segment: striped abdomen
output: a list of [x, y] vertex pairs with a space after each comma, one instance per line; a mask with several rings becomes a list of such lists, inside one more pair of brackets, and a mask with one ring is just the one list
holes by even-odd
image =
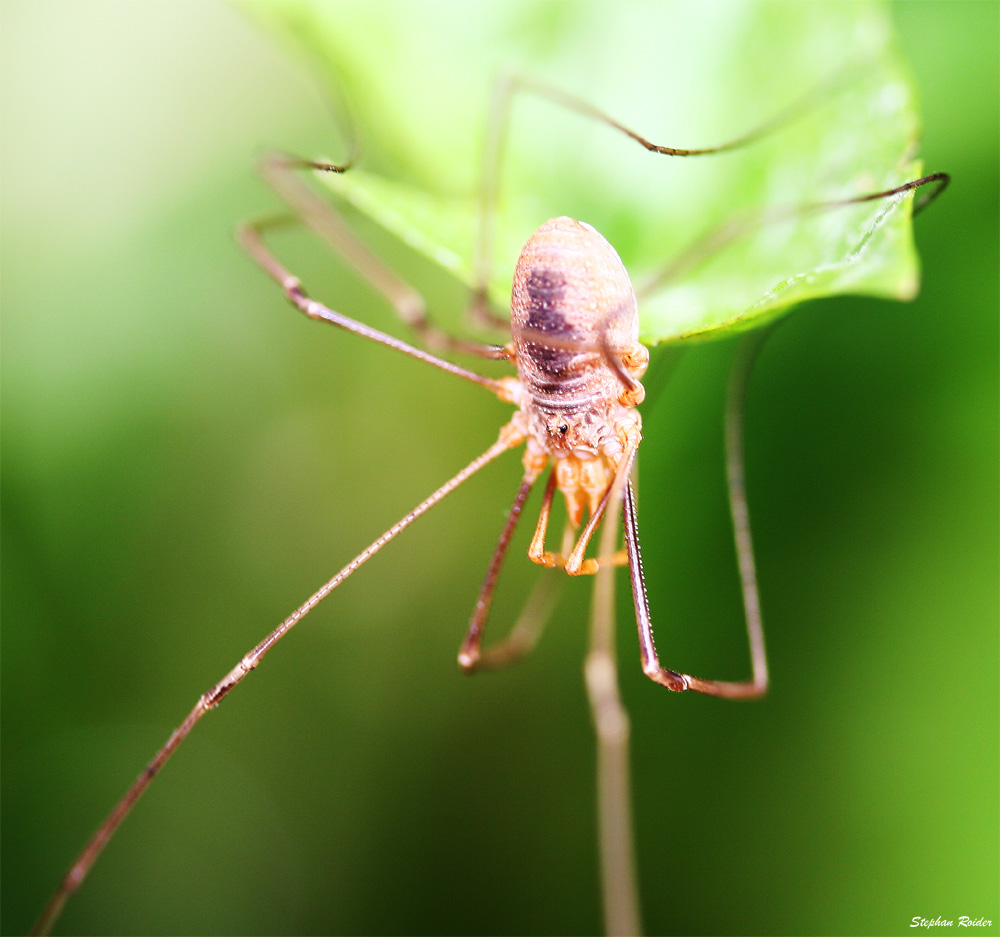
[[512, 291], [512, 334], [517, 355], [518, 376], [528, 398], [526, 405], [531, 436], [547, 451], [598, 451], [620, 407], [621, 381], [600, 349], [603, 343], [620, 355], [637, 346], [638, 320], [635, 295], [622, 262], [610, 244], [593, 227], [563, 216], [544, 223], [528, 240], [517, 262]]

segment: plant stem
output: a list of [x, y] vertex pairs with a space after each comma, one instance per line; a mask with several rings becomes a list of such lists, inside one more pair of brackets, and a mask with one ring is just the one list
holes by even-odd
[[[630, 795], [629, 742], [629, 719], [621, 701], [618, 685], [615, 647], [614, 566], [609, 564], [600, 568], [595, 576], [591, 615], [591, 644], [585, 667], [586, 682], [596, 734], [597, 754], [598, 832], [605, 930], [609, 937], [634, 937], [642, 933], [633, 841]], [[619, 509], [620, 491], [608, 507], [607, 520], [602, 531], [599, 555], [609, 556], [615, 553], [618, 525], [612, 521]]]

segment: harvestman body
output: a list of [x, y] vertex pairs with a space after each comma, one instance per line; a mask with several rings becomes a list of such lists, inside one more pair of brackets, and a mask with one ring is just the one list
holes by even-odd
[[[754, 666], [753, 680], [736, 683], [704, 680], [661, 668], [655, 649], [640, 557], [634, 492], [627, 478], [641, 439], [641, 420], [635, 408], [645, 396], [639, 379], [648, 365], [648, 351], [638, 340], [637, 300], [623, 264], [611, 245], [591, 226], [565, 217], [546, 222], [529, 239], [518, 258], [512, 287], [511, 342], [503, 346], [458, 342], [439, 332], [425, 320], [419, 298], [393, 277], [318, 204], [310, 191], [279, 172], [289, 161], [277, 157], [263, 168], [270, 182], [304, 219], [362, 269], [393, 300], [401, 314], [431, 343], [514, 363], [518, 377], [493, 379], [471, 372], [332, 311], [306, 295], [298, 278], [287, 272], [263, 244], [260, 225], [242, 228], [241, 240], [246, 249], [283, 288], [288, 299], [305, 314], [362, 334], [487, 388], [520, 409], [500, 431], [498, 443], [399, 522], [294, 613], [207, 696], [206, 704], [214, 706], [288, 628], [390, 539], [470, 475], [505, 450], [525, 444], [524, 475], [483, 584], [458, 661], [467, 672], [508, 661], [518, 655], [502, 645], [481, 657], [480, 643], [500, 568], [525, 502], [539, 475], [553, 463], [528, 557], [540, 565], [564, 569], [570, 575], [593, 574], [604, 565], [628, 565], [631, 574], [644, 673], [673, 691], [692, 690], [739, 699], [763, 694], [767, 679], [745, 505], [739, 513], [743, 483], [733, 484], [735, 521]], [[622, 499], [626, 549], [610, 555], [586, 558], [587, 547], [611, 502]], [[587, 519], [567, 556], [545, 550], [545, 537], [555, 489], [564, 494], [571, 531]], [[335, 167], [307, 163], [322, 170]]]
[[[530, 237], [517, 260], [512, 287], [511, 340], [504, 353], [517, 367], [517, 378], [502, 380], [502, 396], [520, 408], [504, 430], [525, 441], [524, 476], [474, 612], [468, 634], [459, 655], [460, 666], [473, 671], [480, 662], [480, 640], [499, 566], [531, 487], [551, 462], [552, 469], [528, 554], [533, 563], [564, 569], [569, 575], [594, 574], [604, 564], [631, 566], [645, 673], [672, 690], [696, 689], [731, 696], [758, 695], [766, 690], [766, 668], [757, 672], [755, 681], [745, 684], [724, 684], [699, 680], [661, 668], [657, 659], [646, 604], [636, 526], [634, 493], [627, 479], [641, 439], [641, 419], [635, 407], [645, 398], [640, 379], [648, 366], [649, 352], [638, 340], [639, 323], [636, 297], [623, 263], [613, 248], [591, 225], [562, 216], [545, 223]], [[600, 521], [625, 486], [626, 550], [607, 556], [586, 558], [586, 550]], [[568, 556], [544, 550], [552, 499], [557, 488], [565, 498], [569, 526], [575, 531], [589, 516]]]
[[[200, 699], [83, 849], [37, 921], [34, 933], [47, 933], [125, 816], [194, 725], [252, 671], [279, 639], [381, 548], [462, 483], [501, 454], [523, 444], [524, 475], [490, 563], [458, 659], [467, 672], [510, 662], [534, 643], [516, 628], [505, 644], [483, 651], [480, 643], [500, 569], [527, 497], [538, 478], [551, 468], [529, 553], [531, 561], [575, 575], [591, 575], [615, 565], [629, 566], [644, 674], [672, 691], [692, 690], [729, 698], [753, 698], [767, 691], [767, 671], [742, 473], [742, 401], [756, 346], [738, 357], [730, 387], [726, 433], [728, 483], [754, 677], [744, 682], [709, 681], [662, 668], [656, 654], [640, 556], [635, 494], [629, 476], [641, 438], [641, 419], [635, 407], [645, 398], [641, 379], [650, 355], [638, 340], [637, 298], [618, 254], [592, 226], [566, 217], [549, 220], [530, 237], [520, 254], [513, 279], [509, 344], [491, 345], [451, 338], [428, 322], [422, 299], [355, 238], [327, 204], [288, 171], [304, 168], [340, 173], [348, 167], [278, 155], [264, 160], [261, 172], [299, 218], [328, 240], [396, 309], [429, 347], [514, 363], [518, 376], [495, 379], [476, 373], [330, 309], [310, 297], [263, 243], [263, 232], [288, 223], [286, 219], [242, 226], [237, 235], [242, 246], [301, 312], [397, 350], [485, 388], [519, 409], [500, 431], [498, 441], [385, 532], [293, 612]], [[626, 739], [620, 731], [624, 718], [613, 677], [613, 653], [604, 653], [602, 674], [593, 666], [601, 640], [596, 630], [587, 676], [599, 739], [599, 796], [609, 801], [601, 807], [603, 883], [609, 932], [636, 933], [639, 927], [630, 859]], [[654, 153], [677, 156], [718, 153], [748, 144], [801, 111], [801, 105], [752, 133], [718, 147], [685, 150], [656, 145], [582, 101], [559, 90], [515, 79], [499, 88], [498, 111], [488, 142], [474, 312], [484, 313], [490, 236], [500, 153], [513, 92], [525, 89], [620, 131]], [[914, 210], [924, 207], [946, 187], [948, 175], [938, 172], [887, 191], [794, 209], [797, 214], [900, 196], [931, 182], [938, 183]], [[568, 524], [560, 553], [544, 548], [551, 507], [557, 488], [565, 498]], [[607, 525], [597, 557], [585, 555], [598, 525], [621, 504], [625, 549], [615, 550], [614, 524]], [[694, 247], [696, 258], [759, 225], [791, 216], [778, 212]], [[607, 621], [611, 620], [609, 593], [604, 596]]]

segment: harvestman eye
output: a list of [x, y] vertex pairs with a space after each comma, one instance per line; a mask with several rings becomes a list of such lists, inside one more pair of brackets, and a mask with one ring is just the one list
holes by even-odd
[[[511, 363], [516, 374], [498, 379], [484, 376], [364, 324], [314, 300], [264, 243], [264, 234], [290, 221], [286, 218], [241, 226], [237, 240], [300, 312], [386, 346], [477, 385], [516, 408], [495, 443], [383, 533], [305, 601], [199, 699], [193, 709], [90, 840], [61, 883], [36, 925], [35, 933], [47, 933], [122, 820], [191, 729], [250, 673], [279, 639], [385, 545], [475, 473], [507, 451], [523, 446], [523, 475], [484, 578], [457, 661], [469, 673], [514, 662], [534, 645], [551, 605], [550, 579], [543, 580], [507, 639], [488, 649], [481, 643], [500, 570], [530, 491], [541, 476], [548, 473], [528, 557], [532, 562], [576, 576], [602, 573], [594, 612], [610, 621], [609, 574], [616, 566], [628, 567], [634, 601], [642, 671], [654, 682], [675, 692], [688, 690], [733, 699], [750, 699], [766, 693], [768, 676], [742, 469], [742, 410], [746, 385], [759, 339], [744, 347], [734, 367], [727, 409], [727, 476], [752, 666], [752, 678], [738, 683], [704, 679], [662, 667], [656, 648], [641, 559], [636, 492], [630, 476], [643, 434], [639, 412], [649, 353], [639, 341], [639, 312], [635, 292], [617, 252], [591, 225], [565, 216], [546, 221], [527, 239], [515, 267], [508, 343], [485, 344], [452, 337], [428, 321], [422, 298], [357, 240], [330, 206], [293, 174], [302, 168], [341, 174], [347, 167], [273, 154], [262, 162], [261, 173], [299, 218], [326, 240], [393, 305], [402, 321], [430, 348]], [[639, 931], [627, 816], [614, 791], [627, 786], [627, 740], [620, 731], [624, 717], [613, 676], [613, 657], [596, 633], [585, 671], [599, 739], [599, 792], [602, 820], [602, 872], [608, 930], [617, 934]], [[499, 321], [485, 301], [501, 143], [513, 94], [527, 91], [627, 135], [653, 153], [674, 156], [708, 155], [746, 146], [800, 112], [795, 107], [758, 130], [718, 147], [681, 149], [655, 144], [584, 102], [561, 91], [518, 79], [501, 85], [499, 119], [491, 126], [482, 199], [482, 224], [477, 252], [477, 281], [469, 311], [495, 326]], [[697, 262], [726, 241], [780, 218], [897, 197], [934, 183], [915, 209], [924, 207], [945, 188], [949, 176], [938, 172], [888, 190], [763, 216], [697, 245], [679, 261], [681, 267]], [[558, 491], [566, 503], [567, 523], [558, 552], [546, 548], [551, 507]], [[598, 527], [607, 518], [599, 546], [591, 548]], [[624, 530], [624, 546], [617, 542], [619, 510]]]

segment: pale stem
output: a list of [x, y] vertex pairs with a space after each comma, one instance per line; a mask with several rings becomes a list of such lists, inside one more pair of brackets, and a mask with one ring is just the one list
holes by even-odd
[[[586, 682], [597, 740], [598, 832], [605, 930], [609, 937], [634, 937], [642, 932], [632, 830], [629, 755], [629, 720], [619, 694], [615, 646], [614, 565], [600, 567], [595, 576], [591, 615], [591, 644], [585, 667]], [[611, 519], [617, 516], [621, 496], [620, 490], [615, 492], [600, 539], [599, 555], [608, 556], [615, 553], [618, 527]]]

